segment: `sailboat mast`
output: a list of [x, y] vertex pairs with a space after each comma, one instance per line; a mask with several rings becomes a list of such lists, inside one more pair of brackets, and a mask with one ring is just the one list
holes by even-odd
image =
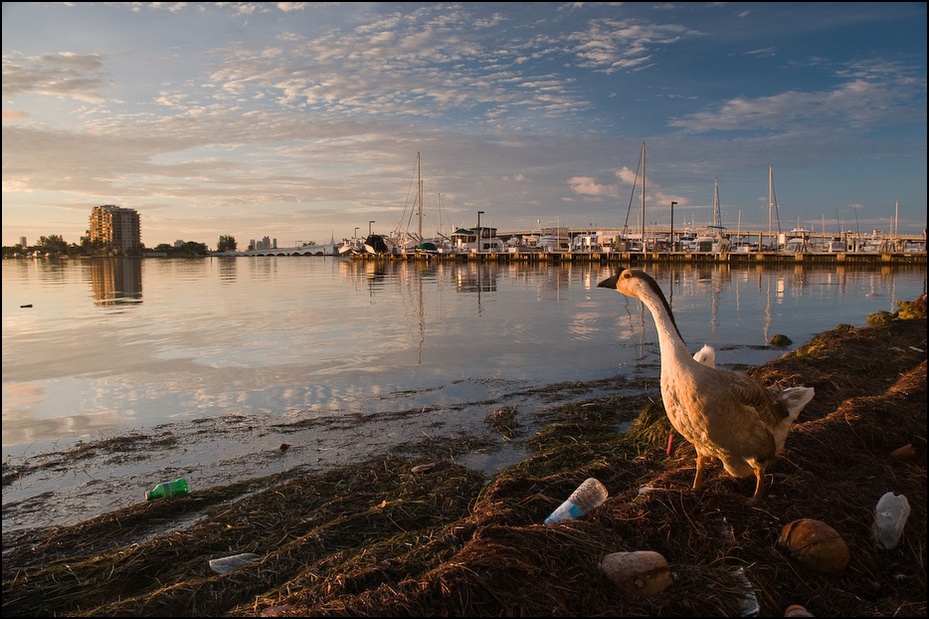
[[895, 241], [898, 233], [899, 204], [899, 200], [895, 200], [895, 206], [894, 225], [892, 229], [893, 230], [892, 235]]
[[644, 142], [642, 145], [642, 207], [641, 224], [641, 241], [643, 254], [646, 253], [646, 240], [645, 229], [646, 215], [645, 211], [646, 207], [646, 147]]
[[423, 211], [423, 186], [421, 176], [421, 161], [420, 154], [418, 151], [417, 156], [417, 165], [418, 187], [418, 237], [420, 241], [423, 239], [422, 225]]
[[769, 165], [769, 219], [768, 232], [773, 235], [772, 221], [773, 209], [773, 165]]
[[438, 216], [438, 227], [437, 229], [439, 236], [442, 236], [442, 230], [441, 207], [441, 194], [440, 192], [436, 194], [436, 200]]

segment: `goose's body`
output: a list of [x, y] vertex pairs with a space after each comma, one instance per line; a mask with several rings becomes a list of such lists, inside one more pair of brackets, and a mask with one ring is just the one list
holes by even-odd
[[768, 387], [746, 374], [715, 369], [713, 358], [708, 358], [699, 352], [692, 357], [678, 330], [666, 298], [653, 278], [642, 271], [623, 269], [614, 276], [599, 283], [598, 287], [611, 288], [621, 293], [638, 299], [650, 310], [655, 322], [659, 340], [661, 360], [661, 393], [665, 410], [674, 429], [693, 445], [697, 453], [694, 490], [701, 489], [705, 462], [712, 457], [719, 458], [727, 472], [736, 477], [756, 476], [756, 487], [751, 501], [759, 500], [763, 495], [765, 469], [773, 462], [777, 453], [782, 449], [790, 426], [813, 396], [813, 388], [797, 387], [782, 390]]

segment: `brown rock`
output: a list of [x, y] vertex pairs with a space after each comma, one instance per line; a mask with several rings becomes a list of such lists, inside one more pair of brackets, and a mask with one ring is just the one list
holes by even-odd
[[660, 553], [653, 551], [635, 551], [633, 552], [616, 552], [605, 556], [601, 563], [601, 569], [608, 578], [625, 594], [647, 597], [658, 595], [664, 592], [673, 582], [669, 566], [666, 560]]

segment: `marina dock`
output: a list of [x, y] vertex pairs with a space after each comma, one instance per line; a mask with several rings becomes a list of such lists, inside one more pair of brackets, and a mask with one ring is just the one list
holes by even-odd
[[521, 252], [512, 252], [435, 254], [431, 253], [409, 253], [393, 255], [362, 254], [352, 255], [351, 259], [400, 261], [483, 261], [503, 263], [516, 262], [545, 263], [554, 264], [591, 262], [604, 264], [609, 263], [629, 264], [644, 263], [698, 264], [705, 263], [723, 263], [735, 266], [843, 265], [850, 266], [927, 265], [927, 252], [809, 252], [805, 253], [761, 252], [581, 252], [558, 253]]
[[[712, 238], [698, 236], [686, 243], [684, 235], [676, 230], [652, 230], [647, 236], [644, 251], [640, 235], [631, 235], [617, 230], [563, 229], [560, 236], [548, 237], [532, 231], [497, 232], [494, 228], [481, 228], [455, 231], [448, 246], [400, 250], [398, 245], [388, 250], [363, 249], [362, 239], [352, 239], [355, 248], [347, 253], [333, 242], [326, 245], [305, 245], [300, 247], [255, 249], [227, 254], [245, 256], [331, 256], [354, 260], [467, 262], [471, 261], [504, 263], [517, 262], [558, 264], [565, 263], [662, 263], [683, 264], [722, 263], [737, 266], [762, 265], [776, 266], [799, 265], [902, 265], [927, 266], [926, 240], [924, 235], [890, 236], [875, 232], [869, 235], [845, 233], [832, 235], [798, 229], [776, 234], [753, 231], [721, 233]], [[526, 244], [526, 238], [557, 238], [561, 242]]]

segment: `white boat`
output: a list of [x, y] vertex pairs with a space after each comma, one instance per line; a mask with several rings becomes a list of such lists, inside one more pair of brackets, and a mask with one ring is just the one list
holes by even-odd
[[590, 233], [586, 234], [580, 234], [574, 237], [571, 242], [571, 251], [581, 253], [593, 253], [606, 251], [604, 244], [601, 240], [600, 235], [596, 233]]
[[802, 253], [810, 251], [810, 237], [813, 231], [800, 227], [796, 227], [791, 230], [783, 234], [779, 244], [783, 253]]
[[452, 250], [456, 253], [502, 253], [507, 252], [507, 248], [503, 240], [496, 236], [496, 227], [483, 227], [471, 229], [459, 228], [450, 236]]
[[694, 251], [696, 238], [697, 238], [697, 233], [689, 228], [685, 228], [685, 230], [679, 233], [676, 241], [678, 250], [689, 252]]
[[337, 248], [337, 253], [342, 256], [349, 255], [356, 255], [365, 253], [364, 240], [356, 237], [351, 239], [343, 238], [342, 243]]
[[884, 238], [882, 231], [874, 229], [870, 236], [864, 239], [856, 239], [856, 251], [870, 253], [884, 253], [890, 250], [888, 247], [890, 244], [888, 240]]
[[685, 251], [697, 253], [725, 253], [731, 251], [732, 244], [730, 240], [719, 232], [715, 230], [710, 226], [707, 230], [696, 237], [685, 247]]
[[511, 254], [538, 254], [542, 252], [542, 248], [538, 245], [539, 237], [535, 234], [510, 237], [505, 244], [507, 252]]
[[550, 228], [542, 230], [537, 243], [543, 253], [548, 254], [569, 254], [571, 250], [571, 240], [567, 228], [558, 226], [554, 228]]

